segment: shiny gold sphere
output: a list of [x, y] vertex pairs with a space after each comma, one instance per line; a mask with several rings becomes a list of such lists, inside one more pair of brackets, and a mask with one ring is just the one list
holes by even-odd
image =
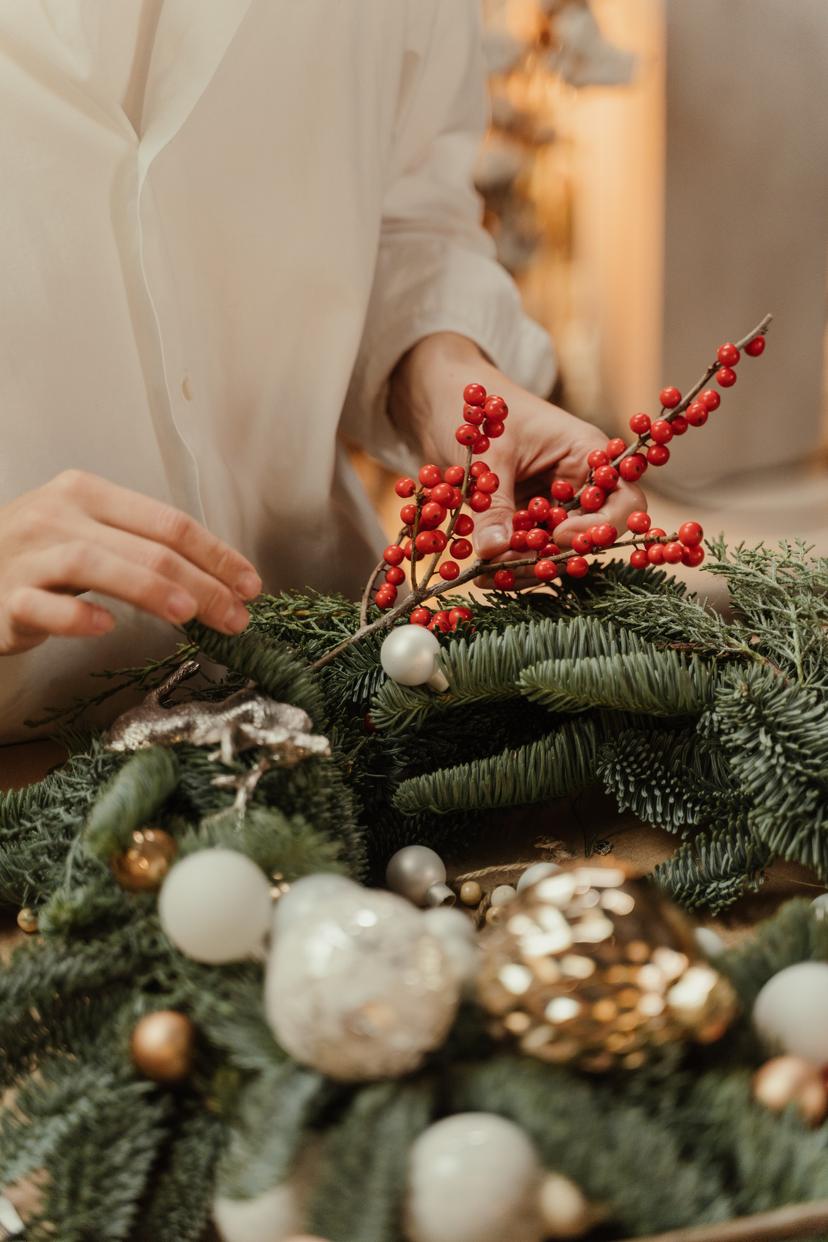
[[500, 919], [481, 934], [482, 963], [478, 981], [479, 1002], [491, 1017], [494, 1034], [516, 1041], [522, 1053], [553, 1063], [575, 1063], [586, 1070], [603, 1071], [616, 1067], [634, 1069], [644, 1064], [656, 1047], [691, 1039], [709, 1043], [724, 1034], [737, 1009], [735, 995], [728, 981], [698, 955], [690, 926], [678, 910], [642, 880], [630, 878], [621, 867], [589, 862], [574, 864], [529, 886], [499, 911]]
[[132, 832], [130, 846], [125, 852], [114, 857], [111, 864], [116, 880], [121, 887], [129, 891], [151, 891], [160, 887], [177, 854], [177, 845], [173, 837], [164, 830], [155, 828], [145, 828]]
[[191, 1072], [195, 1040], [195, 1026], [187, 1016], [177, 1011], [163, 1010], [148, 1014], [140, 1019], [133, 1030], [130, 1043], [130, 1052], [134, 1065], [144, 1076], [160, 1083], [172, 1083], [180, 1081]]
[[824, 1119], [828, 1110], [828, 1091], [821, 1070], [810, 1062], [794, 1055], [781, 1055], [768, 1060], [756, 1073], [753, 1080], [753, 1094], [755, 1099], [773, 1111], [782, 1111], [791, 1103], [795, 1104], [806, 1124], [817, 1125]]
[[38, 920], [36, 912], [29, 907], [22, 907], [18, 913], [17, 918], [18, 927], [24, 932], [28, 934], [35, 934], [38, 930]]

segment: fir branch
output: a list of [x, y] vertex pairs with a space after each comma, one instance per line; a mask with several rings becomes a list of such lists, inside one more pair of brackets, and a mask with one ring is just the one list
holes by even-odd
[[694, 657], [688, 659], [677, 651], [653, 651], [635, 654], [548, 660], [527, 668], [520, 676], [519, 682], [522, 692], [551, 711], [562, 713], [580, 712], [596, 707], [645, 713], [656, 717], [699, 715], [709, 699], [712, 680], [710, 672]]
[[176, 788], [179, 777], [179, 766], [173, 751], [162, 746], [154, 746], [134, 752], [124, 763], [95, 801], [86, 824], [84, 839], [86, 848], [92, 856], [101, 860], [107, 860], [127, 847], [132, 833], [137, 828], [150, 822]]
[[686, 842], [666, 861], [657, 865], [654, 872], [655, 881], [678, 902], [689, 909], [704, 907], [717, 914], [740, 897], [746, 889], [758, 889], [763, 881], [765, 869], [772, 860], [771, 850], [751, 831], [744, 818], [736, 816], [723, 827], [697, 836]]
[[129, 1242], [201, 1242], [212, 1210], [216, 1164], [226, 1137], [224, 1120], [205, 1109], [202, 1099], [196, 1098], [178, 1111], [175, 1120], [175, 1127], [160, 1151], [156, 1167], [150, 1180], [146, 1197], [140, 1206], [136, 1229]]

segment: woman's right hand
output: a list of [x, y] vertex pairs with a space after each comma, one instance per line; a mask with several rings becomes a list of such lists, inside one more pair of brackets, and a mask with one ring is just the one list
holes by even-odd
[[251, 563], [182, 511], [73, 468], [62, 473], [48, 483], [0, 508], [0, 655], [17, 653], [38, 645], [51, 636], [91, 637], [106, 634], [116, 623], [109, 610], [77, 597], [89, 590], [129, 603], [156, 617], [177, 625], [194, 618], [226, 634], [242, 632], [250, 618], [243, 602], [253, 598], [261, 591], [262, 581]]

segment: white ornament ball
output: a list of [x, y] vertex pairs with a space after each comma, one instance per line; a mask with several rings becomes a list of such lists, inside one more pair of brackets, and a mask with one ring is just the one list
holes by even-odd
[[490, 1113], [463, 1113], [443, 1119], [429, 1127], [415, 1141], [410, 1151], [406, 1220], [409, 1242], [541, 1242], [544, 1233], [536, 1203], [541, 1171], [533, 1145], [524, 1132], [512, 1122]]
[[721, 954], [726, 948], [726, 944], [722, 937], [715, 929], [703, 926], [695, 927], [694, 936], [696, 943], [701, 951], [707, 958], [712, 960]]
[[390, 859], [386, 869], [386, 882], [389, 888], [417, 905], [441, 906], [454, 904], [454, 895], [446, 883], [446, 869], [442, 859], [434, 850], [422, 845], [411, 845], [398, 850]]
[[275, 904], [273, 910], [273, 934], [285, 929], [292, 922], [303, 920], [314, 915], [324, 913], [325, 904], [333, 897], [345, 891], [355, 891], [360, 888], [355, 882], [342, 875], [334, 873], [315, 873], [303, 877], [292, 883], [288, 891], [283, 894]]
[[549, 1239], [576, 1239], [582, 1237], [591, 1226], [591, 1209], [588, 1201], [577, 1184], [567, 1177], [558, 1173], [547, 1173], [541, 1182], [538, 1197], [538, 1204], [545, 1229], [545, 1236]]
[[828, 962], [804, 961], [785, 968], [770, 978], [757, 995], [753, 1011], [753, 1022], [758, 1032], [768, 1045], [791, 1055], [798, 1056], [818, 1066], [828, 1065]]
[[422, 918], [426, 927], [441, 943], [446, 953], [451, 971], [462, 993], [471, 993], [480, 965], [480, 953], [479, 942], [472, 920], [459, 910], [443, 907], [424, 911]]
[[437, 658], [440, 648], [438, 640], [432, 632], [421, 626], [410, 624], [392, 629], [381, 646], [380, 659], [383, 670], [393, 681], [406, 686], [429, 684], [440, 691], [448, 688], [448, 682], [437, 666]]
[[513, 901], [517, 895], [516, 890], [512, 885], [504, 884], [495, 887], [491, 894], [490, 903], [492, 907], [498, 907], [506, 905]]
[[558, 873], [562, 869], [557, 864], [546, 861], [542, 861], [531, 865], [524, 872], [517, 883], [517, 892], [521, 893], [530, 885], [540, 880]]
[[821, 920], [828, 919], [828, 892], [815, 897], [811, 903], [816, 917]]
[[394, 894], [355, 887], [330, 896], [321, 912], [290, 923], [274, 937], [267, 970], [265, 1004], [268, 1020], [278, 1041], [294, 1059], [336, 1079], [351, 1081], [400, 1076], [416, 1068], [427, 1054], [443, 1042], [454, 1019], [458, 1002], [458, 985], [444, 948], [425, 926], [422, 913]]
[[303, 1211], [295, 1188], [291, 1182], [286, 1182], [253, 1199], [239, 1199], [219, 1198], [215, 1201], [213, 1211], [215, 1223], [224, 1242], [285, 1242], [299, 1234], [305, 1224]]
[[272, 900], [267, 877], [252, 860], [240, 852], [224, 848], [210, 848], [193, 853], [175, 864], [165, 878], [159, 897], [158, 909], [162, 928], [175, 947], [188, 957], [203, 963], [219, 964], [246, 958], [260, 950], [271, 924]]

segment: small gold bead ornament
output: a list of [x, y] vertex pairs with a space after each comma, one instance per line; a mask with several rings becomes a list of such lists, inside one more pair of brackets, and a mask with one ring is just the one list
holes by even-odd
[[468, 880], [462, 883], [459, 893], [461, 903], [465, 906], [470, 907], [477, 907], [482, 900], [483, 894], [481, 886], [476, 880]]
[[773, 1112], [781, 1112], [791, 1104], [795, 1105], [806, 1124], [814, 1126], [820, 1124], [828, 1112], [828, 1088], [820, 1068], [798, 1056], [780, 1055], [767, 1061], [754, 1075], [752, 1086], [754, 1098]]
[[699, 955], [690, 926], [678, 910], [647, 884], [629, 876], [621, 867], [590, 862], [571, 865], [524, 888], [481, 933], [482, 962], [478, 980], [478, 997], [496, 1035], [514, 1040], [525, 1054], [552, 1063], [573, 1063], [597, 1073], [615, 1068], [635, 1069], [644, 1064], [659, 1046], [694, 1040], [708, 1043], [722, 1036], [736, 1012], [735, 994], [729, 982]]
[[153, 891], [159, 888], [167, 874], [177, 854], [177, 845], [173, 837], [164, 830], [156, 828], [144, 828], [132, 832], [129, 849], [111, 859], [111, 866], [117, 882], [121, 888], [132, 892]]
[[134, 1065], [145, 1077], [160, 1083], [175, 1083], [187, 1077], [192, 1067], [195, 1039], [195, 1028], [193, 1023], [185, 1014], [171, 1010], [161, 1010], [146, 1015], [140, 1019], [133, 1030], [130, 1042], [130, 1052]]
[[38, 932], [39, 927], [37, 914], [31, 907], [22, 907], [18, 913], [17, 918], [17, 924], [21, 931], [27, 934], [34, 934]]

